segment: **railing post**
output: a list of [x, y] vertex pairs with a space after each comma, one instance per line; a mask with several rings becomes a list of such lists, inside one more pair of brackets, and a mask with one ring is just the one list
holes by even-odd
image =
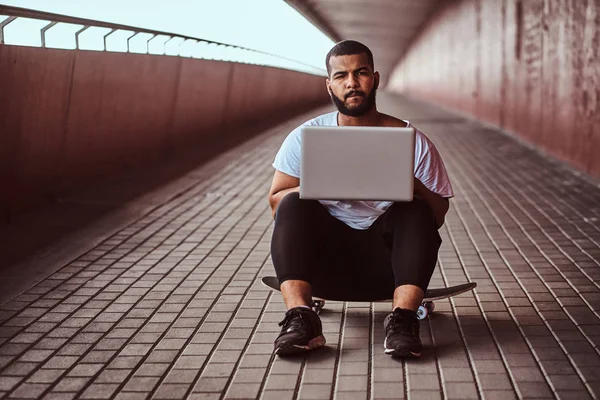
[[171, 36], [168, 40], [164, 42], [163, 47], [163, 54], [166, 55], [166, 49], [167, 43], [168, 43], [175, 38], [173, 37], [175, 36]]
[[4, 29], [5, 27], [16, 19], [16, 17], [10, 17], [0, 23], [0, 44], [4, 44], [5, 43], [4, 38]]
[[55, 21], [53, 22], [51, 22], [47, 25], [42, 28], [40, 32], [41, 36], [41, 40], [42, 48], [46, 48], [46, 40], [45, 35], [48, 30], [57, 24], [59, 23]]
[[[148, 40], [147, 45], [148, 54], [150, 54], [149, 49], [149, 45], [150, 41], [151, 41], [161, 36], [170, 37], [166, 35], [164, 35], [154, 34], [153, 37]], [[166, 51], [165, 43], [169, 41], [167, 39], [164, 43], [163, 41], [163, 53], [161, 54], [165, 55]]]
[[110, 32], [109, 31], [106, 35], [105, 34], [103, 38], [104, 46], [104, 51], [107, 51], [107, 40], [108, 36], [117, 31], [113, 27]]
[[177, 56], [180, 57], [181, 57], [181, 48], [182, 44], [186, 41], [186, 39], [182, 39], [184, 40], [180, 42], [178, 46]]
[[77, 50], [80, 50], [79, 41], [79, 35], [90, 27], [90, 25], [84, 25], [80, 30], [75, 33], [76, 47]]
[[157, 36], [156, 34], [152, 34], [152, 35], [146, 42], [146, 54], [150, 54], [149, 51], [149, 42]]
[[128, 53], [132, 52], [130, 50], [130, 40], [136, 36], [140, 32], [135, 32], [134, 34], [127, 39], [127, 51]]

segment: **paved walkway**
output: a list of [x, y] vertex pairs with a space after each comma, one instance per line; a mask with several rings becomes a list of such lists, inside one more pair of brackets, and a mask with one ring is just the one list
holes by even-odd
[[[421, 360], [397, 361], [383, 354], [382, 322], [390, 304], [329, 303], [321, 315], [329, 346], [304, 358], [286, 360], [270, 355], [284, 309], [280, 298], [257, 283], [261, 276], [274, 273], [268, 252], [272, 225], [266, 197], [272, 175], [270, 163], [285, 134], [308, 116], [289, 121], [161, 189], [167, 200], [138, 217], [125, 221], [106, 238], [95, 237], [57, 268], [38, 259], [37, 271], [46, 271], [44, 279], [0, 305], [0, 398], [91, 399], [203, 399], [238, 398], [287, 399], [344, 399], [387, 398], [425, 399], [600, 398], [600, 267], [599, 185], [498, 133], [453, 114], [381, 94], [381, 110], [408, 117], [434, 141], [445, 159], [457, 194], [441, 233], [444, 241], [432, 285], [436, 287], [471, 281], [479, 283], [475, 292], [436, 303], [436, 313], [420, 324], [425, 351]], [[1, 287], [6, 295], [13, 287]]]

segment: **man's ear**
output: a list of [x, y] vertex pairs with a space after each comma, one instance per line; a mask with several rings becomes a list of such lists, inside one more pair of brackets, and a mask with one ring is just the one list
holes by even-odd
[[380, 79], [380, 75], [378, 71], [375, 71], [374, 74], [375, 83], [374, 85], [374, 89], [377, 90], [379, 86]]
[[326, 79], [326, 88], [329, 95], [331, 96], [332, 93], [330, 84], [330, 80], [328, 79]]

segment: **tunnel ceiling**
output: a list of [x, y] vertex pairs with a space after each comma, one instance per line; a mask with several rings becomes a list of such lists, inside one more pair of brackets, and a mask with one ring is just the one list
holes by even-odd
[[369, 47], [374, 54], [375, 68], [381, 72], [383, 84], [401, 57], [407, 46], [423, 24], [442, 0], [285, 0], [293, 7], [301, 13], [310, 21], [336, 42], [345, 39], [352, 39], [360, 41]]

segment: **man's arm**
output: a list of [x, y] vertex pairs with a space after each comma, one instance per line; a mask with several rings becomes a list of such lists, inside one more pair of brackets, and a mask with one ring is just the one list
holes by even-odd
[[445, 216], [449, 208], [449, 200], [430, 190], [418, 179], [415, 176], [414, 181], [414, 193], [425, 200], [432, 210], [434, 214], [437, 230], [443, 225], [445, 220]]
[[294, 177], [286, 174], [280, 171], [276, 170], [273, 179], [268, 198], [272, 211], [273, 219], [275, 216], [275, 212], [279, 203], [288, 193], [295, 192], [299, 192], [299, 188], [300, 182], [299, 178]]

